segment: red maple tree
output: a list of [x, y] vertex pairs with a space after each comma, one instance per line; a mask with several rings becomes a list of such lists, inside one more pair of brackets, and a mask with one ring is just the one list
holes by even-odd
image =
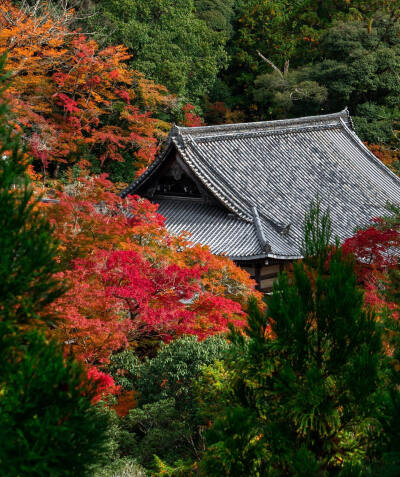
[[[111, 161], [123, 162], [134, 157], [134, 166], [138, 171], [150, 164], [154, 158], [161, 140], [165, 138], [170, 125], [156, 117], [157, 113], [168, 111], [177, 106], [177, 98], [169, 94], [165, 88], [145, 78], [143, 74], [129, 68], [127, 48], [121, 45], [100, 49], [97, 43], [76, 31], [69, 31], [68, 25], [74, 11], [66, 12], [56, 19], [47, 11], [45, 1], [39, 10], [19, 7], [9, 0], [5, 0], [0, 3], [0, 54], [7, 53], [7, 68], [13, 77], [9, 92], [9, 98], [18, 123], [24, 129], [24, 137], [30, 152], [40, 165], [43, 175], [57, 176], [60, 169], [86, 159], [102, 168]], [[186, 125], [200, 125], [200, 118], [193, 113], [191, 105], [186, 105], [184, 112]]]
[[53, 305], [53, 312], [66, 318], [54, 331], [58, 338], [84, 362], [90, 364], [106, 363], [112, 353], [129, 346], [137, 346], [145, 340], [169, 340], [184, 334], [195, 334], [200, 338], [226, 331], [230, 322], [240, 326], [244, 323], [244, 308], [250, 295], [255, 294], [259, 297], [247, 273], [237, 267], [227, 258], [213, 256], [207, 248], [190, 243], [185, 236], [172, 236], [165, 230], [163, 217], [156, 212], [157, 206], [136, 196], [123, 199], [112, 192], [113, 185], [104, 176], [79, 179], [56, 193], [58, 203], [42, 204], [60, 241], [59, 260], [67, 270], [62, 275], [71, 289]]
[[388, 271], [399, 268], [400, 246], [400, 223], [396, 223], [396, 218], [389, 217], [387, 218], [378, 218], [372, 219], [372, 225], [364, 229], [359, 230], [351, 237], [346, 240], [343, 245], [344, 253], [350, 253], [354, 255], [356, 259], [356, 270], [360, 285], [365, 289], [365, 303], [375, 308], [379, 313], [379, 309], [388, 308], [395, 311], [397, 306], [389, 301], [383, 292], [388, 279]]

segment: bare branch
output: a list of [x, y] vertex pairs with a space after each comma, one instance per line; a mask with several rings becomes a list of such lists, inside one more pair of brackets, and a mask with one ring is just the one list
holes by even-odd
[[284, 75], [281, 71], [272, 61], [267, 58], [258, 50], [257, 49], [257, 54], [259, 55], [261, 59], [271, 66], [275, 71], [277, 71], [282, 78], [284, 77]]
[[289, 60], [286, 60], [284, 66], [284, 75], [287, 76], [289, 69]]

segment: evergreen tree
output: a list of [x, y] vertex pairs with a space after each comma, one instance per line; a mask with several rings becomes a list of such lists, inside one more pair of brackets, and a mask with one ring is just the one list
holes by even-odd
[[400, 115], [399, 101], [400, 85], [398, 78], [400, 71], [400, 20], [392, 21], [388, 16], [382, 16], [375, 19], [374, 23], [357, 22], [340, 23], [331, 28], [323, 37], [318, 48], [318, 58], [308, 78], [316, 81], [327, 89], [328, 93], [327, 101], [324, 105], [326, 111], [337, 111], [348, 106], [353, 117], [357, 132], [363, 140], [373, 143], [381, 143], [399, 145], [399, 141], [394, 131], [398, 129], [398, 123]]
[[319, 114], [323, 105], [327, 99], [328, 93], [326, 88], [310, 78], [311, 67], [305, 67], [286, 71], [274, 71], [258, 76], [254, 82], [253, 98], [256, 105], [262, 111], [265, 118], [278, 118], [296, 117]]
[[0, 281], [0, 354], [2, 358], [0, 373], [0, 476], [56, 476], [88, 475], [97, 463], [101, 463], [108, 438], [106, 432], [107, 420], [98, 409], [92, 406], [91, 399], [94, 395], [94, 389], [88, 384], [82, 368], [71, 358], [64, 359], [62, 351], [57, 344], [47, 339], [41, 324], [52, 320], [45, 313], [46, 306], [63, 292], [63, 286], [53, 277], [59, 268], [55, 260], [55, 255], [57, 244], [52, 237], [50, 225], [41, 217], [26, 171], [27, 159], [21, 147], [19, 138], [11, 125], [5, 97], [6, 79], [3, 73], [4, 57], [0, 65]]
[[400, 88], [397, 78], [399, 74], [400, 42], [399, 38], [400, 22], [398, 18], [380, 14], [369, 20], [338, 22], [321, 33], [313, 51], [312, 63], [301, 62], [302, 56], [295, 52], [289, 69], [285, 69], [277, 62], [280, 72], [266, 63], [258, 67], [258, 71], [267, 68], [266, 72], [259, 75], [250, 83], [254, 102], [263, 119], [289, 117], [338, 111], [348, 106], [354, 120], [356, 130], [361, 139], [374, 144], [384, 144], [398, 148], [399, 142], [397, 134], [400, 112], [398, 99]]
[[[306, 218], [303, 248], [304, 261], [294, 264], [292, 273], [283, 273], [274, 285], [273, 293], [267, 300], [267, 312], [260, 311], [253, 302], [250, 305], [246, 335], [233, 331], [231, 335], [233, 346], [227, 364], [232, 376], [230, 384], [232, 391], [225, 408], [213, 424], [208, 434], [209, 448], [201, 464], [204, 474], [209, 476], [234, 475], [310, 476], [317, 475], [367, 475], [371, 455], [381, 452], [373, 443], [382, 423], [383, 381], [386, 358], [382, 350], [381, 334], [373, 313], [363, 306], [363, 293], [358, 288], [351, 257], [344, 257], [339, 247], [330, 246], [330, 220], [328, 214], [322, 214], [318, 204], [313, 204]], [[395, 402], [386, 396], [386, 422], [390, 428], [390, 407]]]
[[224, 46], [226, 42], [226, 34], [221, 32], [221, 29], [230, 29], [221, 21], [221, 25], [210, 23], [211, 19], [203, 1], [199, 6], [202, 18], [196, 17], [194, 0], [149, 0], [145, 2], [138, 0], [103, 0], [96, 3], [97, 12], [88, 19], [90, 29], [94, 28], [100, 41], [107, 44], [124, 44], [133, 55], [132, 62], [134, 68], [142, 72], [149, 78], [167, 87], [169, 91], [192, 102], [197, 102], [212, 86], [220, 69], [227, 65], [227, 57]]
[[196, 16], [205, 21], [210, 29], [220, 33], [221, 39], [223, 43], [232, 36], [233, 30], [231, 23], [233, 16], [234, 0], [195, 0], [194, 3], [196, 10]]

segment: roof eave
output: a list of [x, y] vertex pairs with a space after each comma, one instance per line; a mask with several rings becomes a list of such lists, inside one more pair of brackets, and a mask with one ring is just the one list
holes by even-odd
[[296, 260], [301, 259], [304, 257], [303, 256], [299, 254], [291, 255], [283, 255], [270, 253], [266, 253], [264, 254], [259, 254], [247, 256], [228, 256], [228, 258], [234, 261], [251, 261], [265, 259], [288, 260]]
[[168, 154], [174, 145], [173, 141], [168, 138], [167, 143], [165, 148], [160, 155], [155, 160], [146, 170], [142, 175], [141, 175], [132, 183], [129, 186], [119, 193], [120, 196], [124, 198], [129, 194], [136, 193], [137, 189], [148, 181], [151, 177], [159, 168], [162, 165]]

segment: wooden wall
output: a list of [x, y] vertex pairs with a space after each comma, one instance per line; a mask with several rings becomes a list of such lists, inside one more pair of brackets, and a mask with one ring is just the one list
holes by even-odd
[[246, 270], [256, 281], [258, 285], [259, 290], [264, 293], [268, 293], [272, 291], [273, 284], [279, 273], [289, 266], [291, 262], [282, 260], [281, 261], [275, 260], [262, 260], [264, 261], [244, 262], [237, 262], [237, 265]]
[[267, 293], [272, 290], [273, 284], [278, 275], [283, 269], [282, 264], [276, 263], [277, 264], [265, 265], [261, 266], [260, 269], [258, 284], [259, 282], [259, 288], [263, 293]]

